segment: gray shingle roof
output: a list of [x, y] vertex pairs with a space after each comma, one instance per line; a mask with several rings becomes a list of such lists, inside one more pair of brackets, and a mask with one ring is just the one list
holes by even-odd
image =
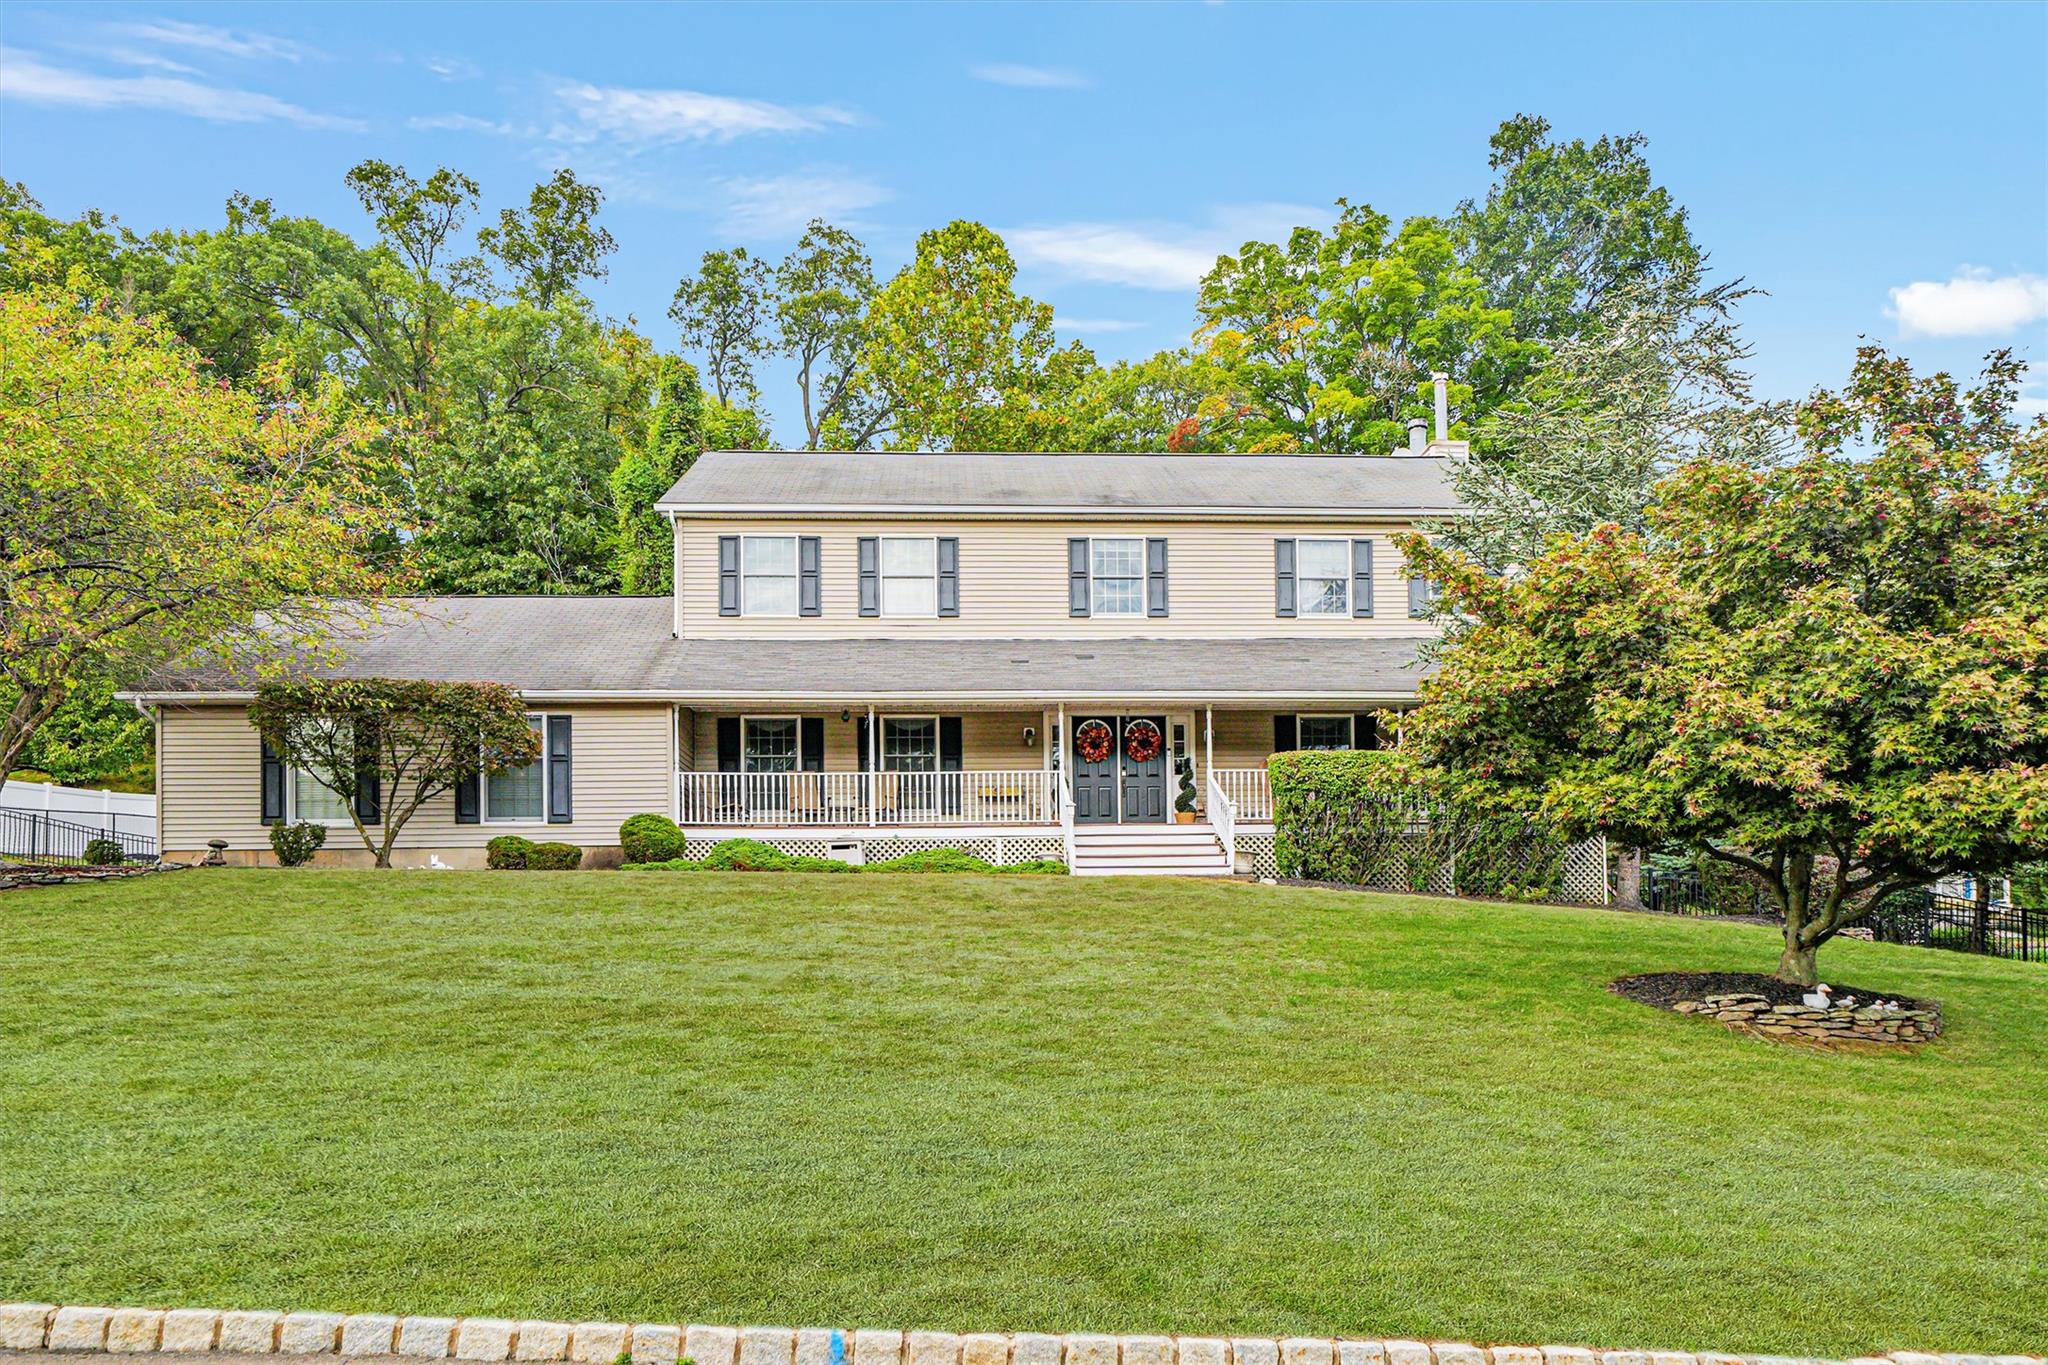
[[[1415, 664], [1419, 639], [1384, 638], [962, 640], [957, 638], [883, 639], [679, 640], [670, 637], [672, 603], [666, 598], [540, 596], [409, 598], [351, 633], [337, 662], [305, 666], [306, 675], [500, 682], [532, 694], [625, 694], [688, 701], [801, 699], [843, 706], [914, 696], [963, 702], [1153, 699], [1193, 702], [1241, 697], [1378, 699], [1411, 694], [1426, 671]], [[250, 679], [193, 667], [166, 673], [134, 690], [141, 696], [247, 691]]]
[[1204, 512], [1354, 512], [1449, 513], [1460, 507], [1449, 481], [1450, 461], [1440, 457], [1321, 455], [1222, 455], [738, 452], [705, 453], [666, 493], [657, 506], [684, 512], [988, 509], [1092, 512], [1181, 509]]

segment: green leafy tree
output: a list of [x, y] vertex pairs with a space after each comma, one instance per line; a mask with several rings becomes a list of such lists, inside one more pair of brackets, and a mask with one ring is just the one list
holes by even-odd
[[604, 200], [600, 189], [580, 182], [572, 170], [562, 169], [532, 190], [526, 210], [502, 209], [497, 226], [483, 228], [477, 233], [479, 247], [511, 272], [518, 296], [539, 308], [549, 309], [564, 295], [576, 291], [585, 279], [602, 279], [608, 273], [603, 260], [617, 249], [612, 235], [594, 222]]
[[223, 385], [157, 320], [133, 317], [90, 294], [49, 288], [0, 295], [0, 507], [7, 508], [0, 544], [0, 782], [16, 765], [33, 736], [80, 684], [125, 683], [201, 649], [228, 658], [248, 644], [315, 650], [324, 643], [340, 597], [376, 597], [387, 578], [365, 559], [372, 532], [390, 522], [368, 432], [333, 381], [309, 392], [293, 391], [279, 373], [264, 393]]
[[673, 541], [668, 523], [655, 511], [655, 503], [694, 462], [706, 447], [706, 402], [694, 367], [676, 357], [663, 359], [660, 398], [651, 417], [649, 435], [641, 447], [622, 458], [610, 476], [617, 526], [616, 568], [624, 591], [629, 594], [665, 594], [672, 589]]
[[870, 342], [858, 384], [894, 411], [893, 446], [912, 449], [1022, 451], [1075, 449], [1087, 439], [1088, 423], [1075, 420], [1070, 407], [1097, 368], [1093, 355], [1077, 342], [1059, 347], [1053, 333], [1051, 307], [1015, 292], [1015, 262], [999, 235], [977, 223], [958, 221], [920, 235], [914, 260], [881, 290], [869, 311]]
[[[524, 766], [540, 757], [540, 738], [526, 718], [524, 701], [516, 691], [498, 684], [375, 679], [275, 681], [261, 686], [249, 710], [250, 722], [285, 764], [305, 772], [340, 798], [359, 837], [379, 868], [387, 868], [399, 832], [424, 805], [469, 778]], [[374, 825], [363, 813], [374, 805]]]
[[50, 780], [66, 785], [148, 791], [153, 789], [153, 725], [146, 715], [114, 696], [115, 684], [110, 678], [85, 676], [74, 679], [67, 696], [31, 736], [20, 756], [20, 768], [46, 774]]
[[877, 290], [870, 256], [856, 237], [819, 219], [813, 219], [795, 248], [776, 270], [774, 304], [781, 351], [795, 361], [807, 449], [868, 447], [887, 426], [891, 414], [885, 394], [858, 385], [861, 364], [870, 343], [868, 311]]
[[1417, 217], [1391, 233], [1391, 220], [1368, 207], [1338, 200], [1338, 219], [1327, 232], [1300, 227], [1282, 244], [1251, 242], [1221, 258], [1199, 287], [1199, 335], [1221, 384], [1197, 414], [1210, 428], [1210, 438], [1249, 451], [1381, 452], [1405, 442], [1407, 419], [1430, 415], [1432, 371], [1450, 373], [1452, 410], [1461, 424], [1493, 409], [1541, 359], [1542, 347], [1519, 338], [1512, 313], [1492, 301], [1481, 278], [1461, 260], [1452, 230], [1437, 220]]
[[1476, 276], [1490, 301], [1513, 316], [1518, 336], [1550, 343], [1582, 334], [1611, 290], [1697, 269], [1703, 263], [1682, 207], [1653, 179], [1640, 133], [1565, 142], [1552, 140], [1549, 122], [1537, 116], [1519, 115], [1504, 122], [1491, 139], [1490, 164], [1498, 176], [1483, 202], [1462, 203], [1453, 221], [1463, 259]]
[[705, 252], [698, 275], [679, 282], [669, 313], [680, 329], [683, 347], [702, 353], [715, 397], [722, 403], [752, 401], [758, 392], [753, 365], [773, 349], [767, 325], [775, 310], [774, 274], [767, 262], [754, 258], [743, 248]]
[[1407, 535], [1400, 547], [1471, 620], [1405, 730], [1420, 760], [1506, 808], [1533, 812], [1576, 832], [1605, 831], [1634, 847], [1675, 840], [1760, 878], [1785, 920], [1779, 976], [1802, 984], [1817, 981], [1816, 951], [1889, 893], [1959, 871], [1993, 874], [2048, 853], [2048, 535], [2048, 420], [2022, 429], [2011, 418], [2021, 367], [2005, 352], [1993, 357], [1982, 384], [1963, 392], [1946, 374], [1923, 379], [1875, 348], [1863, 349], [1845, 391], [1815, 394], [1798, 412], [1802, 453], [1763, 468], [1719, 458], [1689, 461], [1661, 485], [1646, 535], [1609, 525], [1554, 547], [1505, 580], [1454, 550]]

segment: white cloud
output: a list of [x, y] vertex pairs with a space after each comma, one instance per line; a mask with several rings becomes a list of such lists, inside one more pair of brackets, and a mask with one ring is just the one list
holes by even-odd
[[1283, 203], [1222, 206], [1211, 211], [1209, 223], [1203, 226], [1086, 222], [1008, 229], [1002, 233], [1022, 262], [1053, 269], [1073, 279], [1161, 290], [1182, 290], [1194, 287], [1213, 266], [1218, 255], [1236, 249], [1249, 239], [1280, 240], [1296, 225], [1318, 223], [1329, 216], [1326, 211]]
[[78, 44], [62, 44], [69, 50], [89, 53], [115, 64], [187, 75], [199, 75], [196, 68], [153, 53], [126, 47], [101, 48]]
[[977, 64], [969, 68], [970, 75], [981, 81], [1018, 88], [1045, 89], [1070, 89], [1085, 88], [1093, 83], [1085, 74], [1067, 68], [1047, 67], [1008, 63]]
[[857, 121], [851, 112], [829, 106], [801, 107], [748, 98], [716, 95], [691, 90], [603, 87], [577, 82], [562, 82], [554, 92], [576, 122], [558, 133], [571, 142], [602, 134], [629, 141], [652, 143], [708, 140], [723, 142], [753, 134], [809, 132]]
[[825, 170], [770, 177], [726, 179], [719, 184], [726, 198], [720, 224], [723, 231], [753, 238], [797, 235], [813, 217], [823, 217], [845, 227], [849, 216], [887, 201], [892, 196], [887, 189], [861, 176]]
[[422, 63], [430, 73], [445, 81], [464, 81], [477, 78], [482, 72], [475, 63], [459, 57], [430, 57]]
[[138, 108], [180, 114], [215, 122], [288, 122], [302, 127], [362, 132], [368, 127], [360, 120], [320, 114], [260, 92], [209, 86], [192, 80], [159, 76], [106, 76], [51, 66], [35, 55], [17, 49], [0, 48], [0, 97], [31, 104], [99, 109]]
[[1890, 290], [1891, 303], [1885, 314], [1897, 320], [1905, 336], [1955, 337], [2005, 334], [2048, 317], [2048, 278], [2031, 274], [2017, 274], [1994, 278], [1989, 270], [1963, 266], [1949, 281], [1917, 281]]
[[146, 41], [241, 58], [300, 62], [310, 50], [298, 42], [267, 34], [232, 30], [169, 19], [107, 25], [108, 30]]
[[406, 124], [409, 128], [421, 131], [454, 131], [471, 132], [501, 136], [511, 136], [516, 130], [510, 123], [501, 123], [465, 114], [448, 113], [442, 114], [409, 117]]
[[1079, 318], [1062, 316], [1055, 313], [1054, 324], [1056, 329], [1076, 334], [1119, 333], [1142, 329], [1146, 324], [1139, 321], [1112, 319]]

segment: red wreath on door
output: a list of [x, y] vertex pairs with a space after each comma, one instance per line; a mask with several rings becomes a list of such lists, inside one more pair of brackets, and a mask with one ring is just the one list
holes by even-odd
[[1127, 724], [1125, 728], [1125, 753], [1134, 763], [1145, 763], [1156, 757], [1161, 751], [1163, 739], [1159, 728], [1148, 720], [1137, 720]]
[[1114, 743], [1114, 736], [1110, 726], [1099, 720], [1090, 720], [1079, 726], [1075, 733], [1075, 748], [1080, 757], [1088, 763], [1099, 763], [1109, 759]]

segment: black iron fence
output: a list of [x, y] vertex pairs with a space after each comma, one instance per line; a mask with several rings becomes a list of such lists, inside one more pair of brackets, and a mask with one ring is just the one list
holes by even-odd
[[1722, 915], [1761, 915], [1772, 912], [1761, 889], [1740, 883], [1710, 885], [1693, 869], [1666, 870], [1644, 865], [1641, 874], [1641, 897], [1644, 908], [1659, 913], [1707, 916]]
[[0, 860], [57, 864], [82, 864], [88, 844], [104, 838], [119, 845], [123, 862], [152, 862], [158, 857], [155, 837], [54, 819], [44, 812], [0, 808]]
[[2024, 960], [2048, 962], [2048, 909], [1991, 903], [1981, 907], [1973, 900], [1922, 891], [1902, 892], [1886, 899], [1864, 922], [1878, 941], [1924, 946]]

